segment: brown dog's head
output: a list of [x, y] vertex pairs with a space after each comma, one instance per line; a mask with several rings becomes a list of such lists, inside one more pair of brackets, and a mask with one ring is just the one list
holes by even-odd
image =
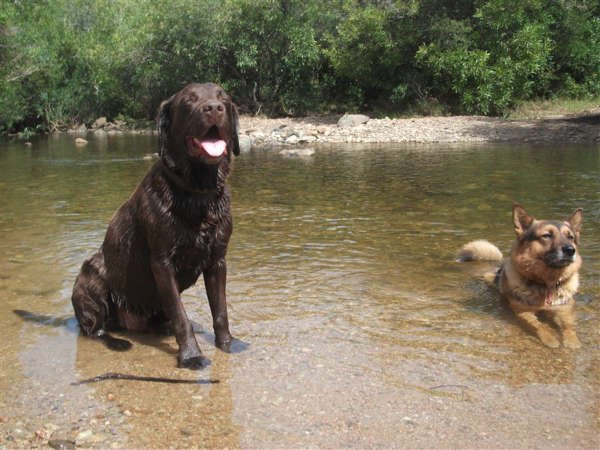
[[577, 271], [582, 262], [578, 250], [583, 213], [581, 208], [575, 210], [571, 217], [565, 221], [537, 220], [522, 207], [516, 203], [513, 207], [513, 219], [514, 227], [517, 237], [517, 241], [512, 253], [512, 257], [517, 260], [520, 271], [525, 271], [530, 275], [536, 275], [530, 278], [546, 281], [554, 277], [550, 275], [558, 276], [567, 271]]
[[199, 84], [195, 83], [188, 85], [160, 105], [157, 122], [159, 138], [159, 148], [161, 158], [166, 165], [180, 175], [186, 175], [189, 166], [217, 166], [224, 160], [231, 160], [231, 153], [239, 156], [238, 125], [238, 117], [236, 107], [222, 88], [212, 83]]

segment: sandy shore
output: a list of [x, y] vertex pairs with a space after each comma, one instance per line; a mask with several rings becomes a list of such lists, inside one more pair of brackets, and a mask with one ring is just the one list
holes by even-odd
[[[351, 143], [484, 143], [500, 142], [515, 143], [535, 143], [586, 144], [600, 143], [600, 108], [574, 115], [564, 115], [532, 120], [516, 120], [479, 116], [445, 116], [404, 118], [400, 119], [378, 118], [357, 114], [310, 116], [299, 118], [270, 118], [263, 116], [241, 115], [239, 133], [242, 150], [275, 147], [310, 147], [319, 145]], [[88, 134], [120, 134], [127, 133], [140, 134], [157, 133], [153, 128], [132, 129], [124, 122], [109, 122], [104, 117], [99, 119], [89, 128], [84, 125], [71, 128], [68, 133], [74, 135], [84, 144]]]
[[585, 114], [569, 116], [560, 116], [534, 120], [511, 120], [478, 116], [425, 117], [399, 119], [377, 119], [358, 115], [349, 117], [351, 124], [343, 125], [339, 122], [349, 118], [340, 115], [274, 119], [250, 116], [243, 116], [240, 120], [240, 138], [246, 148], [276, 145], [309, 145], [339, 143], [443, 143], [474, 142], [514, 142], [537, 143], [600, 143], [600, 110]]

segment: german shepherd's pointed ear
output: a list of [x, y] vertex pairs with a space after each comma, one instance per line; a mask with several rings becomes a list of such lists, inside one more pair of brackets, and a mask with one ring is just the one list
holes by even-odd
[[235, 156], [239, 156], [240, 152], [239, 137], [238, 138], [239, 126], [239, 119], [236, 105], [230, 102], [226, 105], [229, 121], [231, 125], [231, 133], [230, 140], [233, 146], [232, 150]]
[[157, 126], [159, 149], [159, 154], [161, 158], [166, 156], [166, 149], [167, 143], [169, 136], [169, 131], [171, 123], [170, 116], [171, 105], [171, 101], [173, 97], [172, 97], [167, 100], [163, 101], [160, 105], [157, 116]]
[[570, 225], [575, 235], [575, 242], [579, 244], [580, 231], [583, 219], [583, 209], [578, 207], [567, 221]]
[[528, 213], [521, 205], [515, 203], [512, 210], [513, 216], [514, 229], [517, 236], [519, 237], [529, 229], [532, 224], [536, 219]]

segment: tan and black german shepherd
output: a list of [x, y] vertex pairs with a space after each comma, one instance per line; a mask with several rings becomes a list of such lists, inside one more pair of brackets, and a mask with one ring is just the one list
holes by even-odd
[[539, 320], [538, 313], [546, 313], [553, 319], [561, 332], [563, 345], [570, 348], [579, 348], [581, 345], [575, 331], [575, 302], [574, 297], [579, 285], [579, 271], [582, 264], [582, 259], [578, 251], [583, 214], [582, 209], [576, 209], [567, 221], [537, 220], [522, 207], [516, 203], [513, 207], [513, 219], [516, 238], [508, 258], [502, 260], [502, 255], [496, 246], [484, 240], [472, 241], [462, 247], [459, 253], [459, 261], [490, 260], [502, 261], [497, 273], [486, 278], [496, 286], [524, 327], [535, 333], [544, 344], [550, 347], [557, 347], [561, 344], [551, 326]]

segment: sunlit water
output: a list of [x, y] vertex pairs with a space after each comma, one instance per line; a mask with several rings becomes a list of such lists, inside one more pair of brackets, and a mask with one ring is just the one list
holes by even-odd
[[[130, 193], [153, 162], [148, 156], [156, 150], [154, 136], [93, 139], [87, 147], [75, 148], [71, 137], [40, 139], [30, 148], [18, 143], [0, 146], [0, 360], [1, 374], [0, 445], [11, 447], [28, 440], [44, 445], [50, 439], [76, 440], [86, 447], [242, 447], [246, 448], [353, 447], [531, 447], [546, 448], [599, 447], [600, 422], [600, 304], [600, 147], [458, 146], [387, 146], [319, 148], [310, 158], [287, 158], [274, 151], [254, 151], [237, 159], [231, 179], [235, 228], [229, 251], [228, 301], [232, 333], [244, 343], [235, 354], [225, 354], [214, 348], [211, 321], [202, 282], [185, 292], [184, 299], [189, 316], [202, 327], [198, 342], [213, 364], [199, 373], [175, 368], [176, 348], [173, 338], [127, 334], [135, 345], [131, 351], [118, 354], [79, 336], [70, 305], [71, 288], [82, 261], [100, 245], [110, 216]], [[584, 346], [581, 350], [548, 349], [518, 327], [509, 311], [477, 277], [493, 266], [455, 263], [455, 253], [462, 244], [474, 238], [488, 238], [506, 252], [513, 238], [510, 210], [514, 199], [540, 218], [567, 218], [576, 207], [584, 207], [582, 286], [578, 298], [578, 333]], [[73, 384], [108, 372], [199, 381], [191, 384], [169, 384], [127, 380], [109, 380], [80, 385]], [[22, 320], [13, 310], [36, 313], [36, 320]]]

